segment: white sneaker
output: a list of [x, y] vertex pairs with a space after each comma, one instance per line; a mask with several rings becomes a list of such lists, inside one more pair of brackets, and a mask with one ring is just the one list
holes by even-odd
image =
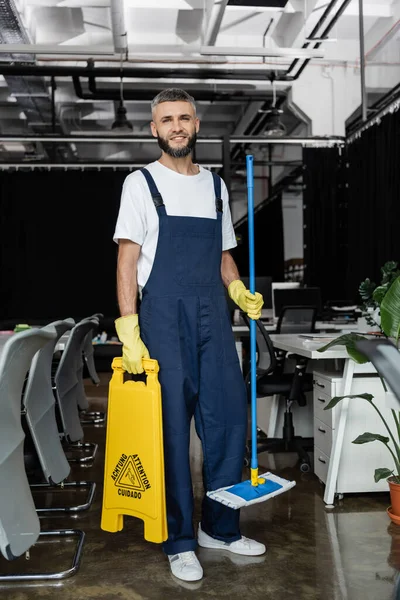
[[229, 543], [217, 540], [202, 531], [200, 523], [199, 525], [198, 534], [198, 545], [204, 548], [226, 550], [235, 554], [251, 556], [258, 556], [263, 554], [267, 551], [265, 545], [254, 540], [242, 536], [240, 540]]
[[174, 576], [184, 581], [197, 581], [203, 578], [203, 570], [198, 560], [194, 551], [188, 551], [178, 554], [172, 555], [168, 555], [171, 571]]

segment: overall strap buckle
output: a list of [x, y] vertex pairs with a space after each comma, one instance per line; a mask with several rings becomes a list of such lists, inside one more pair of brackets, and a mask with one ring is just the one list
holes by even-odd
[[164, 205], [164, 203], [161, 195], [151, 174], [146, 168], [142, 168], [141, 171], [145, 178], [147, 182], [153, 202], [156, 208], [156, 209]]
[[222, 213], [223, 211], [223, 203], [221, 195], [221, 178], [214, 172], [212, 172], [214, 186], [215, 198], [216, 211]]

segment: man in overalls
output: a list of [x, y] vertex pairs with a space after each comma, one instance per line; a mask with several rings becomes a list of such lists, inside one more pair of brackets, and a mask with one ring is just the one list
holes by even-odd
[[[238, 306], [253, 319], [259, 319], [263, 302], [261, 294], [251, 294], [241, 281], [236, 265], [229, 252], [236, 244], [230, 213], [226, 186], [219, 176], [193, 163], [191, 155], [199, 128], [194, 99], [182, 89], [166, 89], [153, 100], [151, 130], [162, 151], [160, 159], [129, 175], [125, 180], [114, 238], [119, 244], [117, 276], [120, 318], [116, 320], [116, 329], [123, 346], [123, 366], [129, 373], [143, 372], [142, 358], [148, 356], [159, 361], [162, 393], [168, 537], [162, 548], [168, 556], [172, 573], [184, 581], [195, 581], [202, 578], [203, 571], [194, 551], [197, 546], [220, 549], [243, 555], [259, 555], [265, 552], [265, 545], [241, 536], [238, 512], [204, 496], [201, 521], [196, 538], [193, 525], [193, 493], [189, 458], [190, 424], [193, 416], [203, 450], [203, 478], [205, 491], [213, 490], [241, 482], [247, 430], [247, 401], [245, 387], [234, 342], [224, 286]], [[138, 288], [142, 297], [139, 316], [137, 308]]]

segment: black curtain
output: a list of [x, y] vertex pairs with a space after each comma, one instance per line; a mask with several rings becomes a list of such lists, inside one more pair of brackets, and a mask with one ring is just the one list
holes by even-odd
[[118, 315], [116, 291], [116, 263], [117, 247], [112, 240], [118, 211], [122, 186], [126, 173], [105, 171], [101, 172], [85, 171], [48, 172], [35, 171], [31, 172], [0, 172], [0, 280], [1, 284], [0, 309], [0, 321], [17, 318], [23, 322], [45, 321], [72, 316], [77, 319], [98, 312], [111, 316]]
[[[254, 225], [255, 235], [255, 264], [256, 276], [271, 276], [274, 281], [284, 281], [284, 245], [283, 230], [282, 199], [280, 195], [277, 198], [255, 213]], [[242, 223], [235, 230], [238, 240], [238, 247], [232, 251], [232, 255], [236, 262], [239, 272], [243, 276], [249, 276], [248, 220], [247, 219]]]
[[346, 188], [344, 181], [346, 167], [345, 162], [338, 148], [303, 148], [303, 173], [304, 190], [303, 194], [304, 216], [304, 258], [305, 270], [304, 281], [307, 285], [321, 287], [322, 302], [332, 301], [347, 300], [346, 281], [347, 234], [346, 197]]
[[359, 302], [357, 291], [359, 284], [364, 278], [369, 277], [377, 283], [380, 279], [380, 268], [387, 260], [400, 260], [400, 111], [384, 116], [379, 125], [374, 125], [362, 133], [360, 137], [348, 145], [348, 160], [350, 167], [348, 171], [349, 197], [348, 222], [348, 293]]

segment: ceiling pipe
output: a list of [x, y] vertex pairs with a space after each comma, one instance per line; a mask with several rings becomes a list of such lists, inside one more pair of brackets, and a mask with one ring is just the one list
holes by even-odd
[[[328, 35], [342, 15], [348, 6], [353, 0], [344, 0], [343, 4], [342, 4], [329, 24], [326, 28], [322, 33], [320, 37], [324, 38], [328, 36]], [[305, 61], [294, 77], [294, 79], [298, 79], [310, 61], [311, 60], [307, 59]], [[314, 49], [318, 49], [321, 46], [322, 42], [317, 42], [314, 47]]]
[[[125, 67], [121, 69], [114, 67], [80, 67], [44, 65], [30, 65], [15, 63], [13, 64], [0, 64], [0, 74], [18, 76], [71, 77], [75, 76], [84, 77], [120, 78], [122, 74], [124, 78], [161, 79], [229, 80], [244, 81], [258, 81], [267, 82], [269, 78], [269, 72], [264, 69], [253, 70], [225, 69], [168, 68], [164, 69], [156, 68], [152, 69], [148, 68]], [[278, 74], [275, 81], [293, 81], [295, 77]]]
[[[229, 90], [225, 91], [203, 90], [199, 90], [191, 91], [195, 96], [196, 101], [225, 102], [255, 102], [264, 101], [266, 97], [265, 91], [257, 93], [240, 90]], [[74, 76], [73, 79], [74, 90], [77, 97], [84, 100], [93, 101], [115, 101], [119, 100], [120, 96], [119, 90], [105, 87], [97, 88], [95, 77], [89, 77], [88, 82], [89, 92], [83, 91], [80, 77]], [[159, 93], [160, 89], [148, 87], [145, 89], [136, 89], [124, 88], [124, 101], [150, 101]]]
[[128, 50], [127, 29], [126, 25], [124, 0], [111, 0], [110, 8], [111, 10], [111, 24], [114, 46], [116, 53], [127, 54]]
[[361, 93], [362, 120], [365, 122], [367, 121], [367, 102], [366, 79], [366, 74], [365, 67], [366, 69], [365, 50], [364, 25], [364, 13], [363, 0], [359, 0], [359, 22], [360, 64]]
[[[331, 0], [309, 36], [307, 37], [312, 38], [318, 34], [319, 30], [324, 24], [328, 18], [331, 12], [335, 6], [340, 0]], [[298, 64], [300, 59], [296, 58], [289, 67], [287, 73], [293, 70]], [[309, 47], [312, 41], [308, 41], [303, 44], [302, 49], [305, 49]]]

